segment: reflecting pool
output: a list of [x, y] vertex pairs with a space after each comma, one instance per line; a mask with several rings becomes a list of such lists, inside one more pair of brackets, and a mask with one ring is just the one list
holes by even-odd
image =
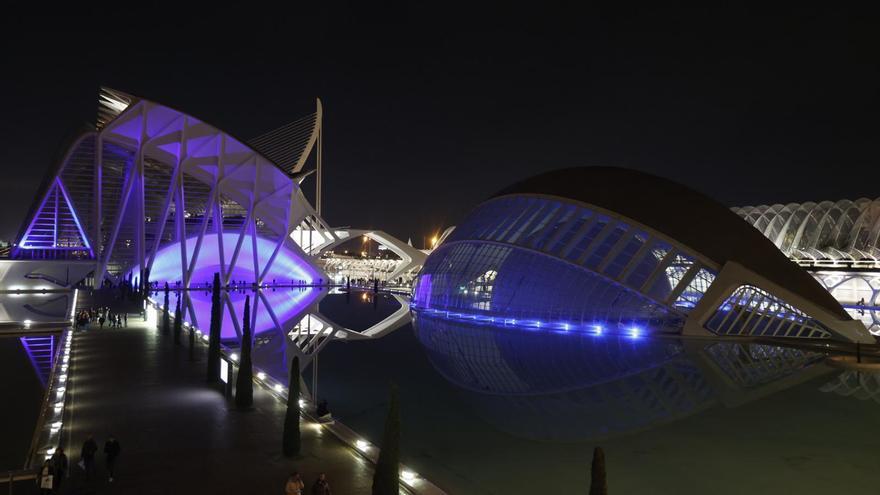
[[[871, 492], [880, 482], [880, 440], [873, 434], [880, 425], [880, 375], [848, 372], [826, 366], [823, 355], [813, 351], [747, 342], [648, 337], [644, 335], [554, 331], [516, 328], [497, 324], [417, 316], [415, 323], [379, 340], [331, 343], [320, 355], [319, 396], [327, 399], [335, 416], [372, 442], [381, 442], [389, 383], [397, 383], [400, 388], [403, 461], [451, 493], [585, 493], [589, 482], [589, 468], [593, 447], [602, 446], [606, 453], [610, 491], [614, 493], [676, 493]], [[349, 304], [362, 304], [353, 296]]]
[[4, 397], [4, 405], [0, 410], [0, 464], [0, 469], [22, 469], [30, 445], [42, 403], [46, 383], [51, 371], [51, 365], [58, 349], [58, 334], [30, 334], [26, 336], [0, 336], [0, 372], [4, 378], [0, 382], [0, 397]]

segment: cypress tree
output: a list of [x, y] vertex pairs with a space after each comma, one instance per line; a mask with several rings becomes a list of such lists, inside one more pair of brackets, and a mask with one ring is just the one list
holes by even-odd
[[372, 488], [372, 495], [399, 495], [399, 446], [400, 426], [399, 405], [397, 385], [392, 384], [390, 394], [390, 403], [383, 436], [383, 441], [374, 474]]
[[150, 286], [149, 277], [149, 269], [145, 269], [143, 278], [141, 282], [142, 297], [145, 301], [149, 296], [149, 290]]
[[195, 361], [195, 343], [196, 345], [195, 336], [195, 328], [190, 325], [188, 337], [189, 338], [188, 355], [189, 361]]
[[222, 310], [220, 298], [220, 280], [219, 273], [215, 272], [213, 281], [212, 292], [211, 319], [210, 320], [208, 357], [207, 364], [207, 383], [220, 383], [220, 343]]
[[253, 404], [253, 375], [251, 354], [252, 342], [250, 323], [250, 309], [249, 296], [246, 296], [244, 308], [240, 363], [236, 383], [235, 403], [238, 408], [243, 409], [250, 408]]
[[174, 341], [175, 345], [181, 345], [181, 336], [182, 330], [183, 316], [181, 310], [181, 298], [179, 293], [176, 304], [175, 318], [174, 323]]
[[299, 357], [295, 356], [292, 361], [289, 376], [289, 382], [286, 412], [283, 433], [283, 455], [289, 457], [299, 455], [301, 448], [300, 411], [299, 403], [300, 389], [300, 380]]
[[170, 326], [169, 303], [169, 287], [166, 281], [164, 288], [164, 308], [162, 320], [162, 325], [161, 330], [163, 335], [168, 335], [170, 332]]
[[591, 471], [591, 476], [590, 495], [607, 495], [607, 484], [604, 453], [601, 447], [594, 448]]

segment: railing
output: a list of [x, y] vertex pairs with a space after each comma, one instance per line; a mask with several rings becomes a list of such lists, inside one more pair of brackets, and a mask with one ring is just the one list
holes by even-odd
[[37, 422], [29, 449], [24, 464], [26, 468], [35, 468], [41, 464], [44, 459], [52, 455], [60, 441], [66, 397], [69, 363], [72, 344], [72, 334], [70, 329], [66, 329], [61, 336], [59, 350], [56, 355]]
[[0, 473], [0, 485], [7, 485], [8, 489], [7, 493], [10, 495], [19, 494], [34, 494], [38, 493], [37, 481], [38, 471], [34, 470], [17, 470], [15, 471], [9, 471], [4, 473]]

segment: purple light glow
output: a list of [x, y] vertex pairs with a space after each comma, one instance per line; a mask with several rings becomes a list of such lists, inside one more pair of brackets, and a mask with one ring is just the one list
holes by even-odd
[[[252, 305], [256, 318], [254, 334], [276, 329], [274, 315], [284, 331], [288, 331], [323, 292], [316, 289], [261, 290], [262, 297]], [[190, 284], [189, 296], [196, 321], [190, 311], [185, 311], [185, 321], [190, 324], [196, 324], [203, 332], [207, 332], [210, 319], [211, 295], [208, 286], [213, 278], [213, 274], [221, 271], [218, 239], [216, 234], [206, 234], [201, 244]], [[274, 259], [270, 259], [277, 242], [257, 237], [258, 267], [261, 272], [266, 271], [264, 282], [276, 281], [283, 284], [301, 280], [308, 284], [317, 282], [319, 276], [312, 266], [288, 249], [282, 247]], [[150, 273], [150, 280], [162, 287], [166, 281], [173, 287], [184, 278], [179, 244], [171, 244], [158, 252]], [[251, 235], [245, 235], [236, 263], [229, 276], [230, 280], [241, 281], [251, 284], [255, 281], [252, 241]], [[238, 233], [223, 234], [224, 259], [228, 272], [238, 238]], [[236, 337], [235, 327], [228, 305], [224, 304], [222, 331], [222, 339], [232, 339]], [[245, 293], [229, 290], [228, 294], [239, 325], [243, 311]], [[194, 237], [186, 240], [187, 266], [191, 261], [198, 239]], [[139, 267], [132, 268], [132, 273], [139, 273]], [[267, 271], [266, 266], [271, 260], [272, 264]], [[267, 302], [271, 311], [266, 308]], [[252, 295], [254, 291], [246, 291]]]
[[[307, 283], [312, 283], [319, 278], [318, 273], [305, 261], [283, 246], [279, 251], [266, 275], [265, 280], [270, 281], [274, 279], [287, 284], [292, 280], [303, 280]], [[252, 284], [255, 280], [251, 235], [245, 235], [235, 266], [230, 271], [229, 267], [238, 238], [236, 233], [223, 233], [224, 260], [230, 280], [242, 280]], [[150, 280], [162, 285], [166, 282], [173, 286], [179, 281], [182, 283], [185, 271], [181, 265], [180, 245], [175, 243], [167, 246], [159, 251], [150, 271]], [[202, 286], [212, 281], [214, 272], [221, 272], [220, 258], [217, 234], [206, 234], [200, 247], [197, 261], [189, 286]], [[261, 272], [265, 270], [276, 245], [275, 241], [257, 237], [258, 265]], [[196, 250], [197, 236], [186, 239], [187, 265], [191, 263], [193, 254]], [[131, 272], [139, 274], [139, 267], [134, 267]]]
[[[304, 289], [288, 289], [265, 290], [261, 292], [285, 333], [289, 331], [318, 299], [325, 293], [320, 290], [312, 288]], [[258, 298], [260, 303], [253, 303], [254, 290], [243, 292], [233, 291], [227, 292], [236, 314], [236, 319], [240, 325], [243, 312], [245, 296], [251, 294], [252, 308], [257, 318], [254, 327], [254, 333], [258, 334], [275, 329], [276, 325], [262, 298]], [[203, 332], [207, 332], [210, 319], [211, 297], [210, 291], [200, 291], [190, 290], [189, 295], [200, 327]], [[228, 305], [224, 304], [223, 318], [221, 330], [222, 339], [233, 339], [237, 337], [232, 317], [229, 312]]]

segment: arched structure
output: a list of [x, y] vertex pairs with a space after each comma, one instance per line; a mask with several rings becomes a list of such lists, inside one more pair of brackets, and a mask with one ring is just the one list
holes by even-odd
[[800, 264], [812, 267], [835, 268], [839, 267], [880, 268], [880, 199], [861, 198], [854, 201], [849, 200], [812, 202], [739, 207], [733, 208], [734, 212], [756, 228], [785, 254]]
[[293, 239], [302, 246], [305, 251], [314, 255], [319, 256], [346, 242], [362, 237], [369, 238], [392, 252], [401, 259], [394, 263], [389, 272], [383, 275], [385, 280], [393, 280], [403, 276], [408, 279], [412, 278], [423, 265], [427, 257], [426, 253], [399, 239], [383, 231], [344, 228], [340, 229], [319, 228], [314, 230], [298, 228], [292, 235]]
[[[173, 108], [103, 87], [100, 94], [98, 125], [78, 136], [50, 175], [18, 238], [12, 257], [18, 260], [58, 260], [90, 266], [96, 283], [128, 276], [142, 280], [148, 271], [150, 281], [184, 289], [208, 283], [216, 271], [226, 283], [236, 280], [258, 285], [274, 279], [314, 284], [327, 276], [290, 236], [296, 228], [315, 213], [303, 195], [297, 176], [316, 143], [320, 125], [320, 108], [304, 128], [308, 134], [292, 156], [287, 152], [274, 155], [287, 161], [283, 168], [244, 142], [199, 119]], [[192, 298], [184, 291], [187, 322], [198, 323]], [[274, 142], [271, 138], [260, 141], [264, 147]]]
[[515, 184], [478, 206], [429, 257], [417, 280], [413, 299], [415, 309], [503, 319], [520, 324], [586, 329], [606, 325], [633, 331], [643, 327], [696, 335], [717, 335], [828, 338], [866, 342], [875, 341], [860, 323], [851, 319], [835, 299], [805, 271], [789, 261], [773, 244], [716, 201], [671, 181], [631, 170], [603, 167], [557, 170]]

